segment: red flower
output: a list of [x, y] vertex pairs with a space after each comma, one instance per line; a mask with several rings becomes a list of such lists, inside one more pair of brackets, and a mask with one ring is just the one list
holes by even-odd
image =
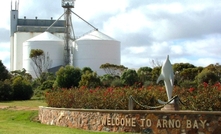
[[219, 90], [221, 90], [221, 86], [220, 82], [218, 82], [213, 86], [215, 87]]
[[193, 88], [190, 88], [189, 91], [192, 92], [196, 89]]
[[204, 87], [207, 88], [208, 87], [208, 83], [204, 82], [203, 83]]

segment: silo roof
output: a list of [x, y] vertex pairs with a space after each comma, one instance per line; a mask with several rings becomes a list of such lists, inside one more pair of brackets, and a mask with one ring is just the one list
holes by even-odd
[[116, 40], [103, 33], [97, 30], [94, 31], [93, 31], [89, 33], [84, 35], [78, 39], [76, 40]]
[[44, 33], [38, 35], [26, 41], [63, 41], [63, 40], [56, 36], [48, 32], [44, 32]]

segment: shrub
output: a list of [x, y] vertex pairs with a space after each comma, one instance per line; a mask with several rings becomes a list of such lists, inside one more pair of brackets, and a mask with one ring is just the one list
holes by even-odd
[[81, 77], [81, 81], [79, 82], [79, 86], [85, 86], [90, 88], [94, 88], [101, 85], [100, 79], [99, 78], [95, 72], [88, 72], [84, 73]]
[[109, 87], [111, 86], [111, 82], [114, 80], [114, 76], [113, 76], [109, 74], [106, 74], [102, 76], [101, 75], [100, 80], [102, 84], [102, 86]]
[[54, 80], [46, 80], [48, 81], [44, 81], [41, 86], [39, 86], [40, 91], [41, 90], [52, 89], [54, 82]]
[[111, 86], [114, 87], [123, 87], [124, 85], [121, 79], [117, 78], [116, 78], [111, 82]]
[[193, 88], [197, 88], [197, 82], [189, 80], [184, 80], [181, 84], [180, 82], [180, 86], [186, 89]]
[[205, 111], [220, 111], [221, 105], [221, 87], [220, 83], [217, 83], [214, 85], [209, 84], [205, 82], [198, 86], [198, 88], [191, 88], [184, 90], [183, 88], [183, 91], [179, 94], [182, 94], [182, 96], [180, 95], [185, 103], [185, 107], [182, 109], [187, 109]]
[[135, 84], [136, 81], [137, 83], [138, 77], [138, 76], [135, 70], [129, 69], [125, 71], [124, 71], [121, 77], [122, 82], [126, 85], [133, 86], [131, 85]]
[[[137, 110], [148, 109], [142, 106], [159, 106], [157, 99], [159, 99], [163, 101], [167, 101], [167, 97], [165, 88], [161, 86], [151, 85], [151, 86], [135, 88], [133, 87], [121, 87], [95, 88], [91, 88], [83, 87], [79, 88], [63, 89], [52, 91], [46, 93], [46, 99], [48, 106], [57, 107], [75, 108], [98, 109], [121, 109], [128, 110], [128, 99], [130, 95], [139, 103], [134, 103], [134, 109]], [[186, 88], [182, 88], [175, 86], [173, 90], [173, 95], [178, 95], [180, 99], [185, 105], [180, 104], [180, 110], [189, 110], [212, 111], [220, 111], [221, 105], [221, 84], [217, 82], [214, 86], [206, 83], [202, 83], [199, 87], [195, 88], [192, 87], [188, 89]]]
[[29, 82], [21, 77], [19, 76], [17, 77], [16, 77], [13, 79], [12, 86], [14, 93], [14, 97], [13, 95], [14, 100], [28, 100], [32, 97], [33, 93], [32, 87], [30, 83], [31, 82]]
[[[158, 96], [158, 94], [153, 94], [152, 91], [154, 90], [158, 90], [153, 87], [143, 88], [139, 88], [135, 89], [131, 87], [118, 87], [112, 88], [114, 87], [102, 88], [96, 88], [92, 89], [84, 87], [79, 88], [65, 89], [60, 89], [55, 91], [47, 92], [46, 95], [46, 101], [48, 105], [48, 106], [55, 107], [77, 108], [96, 109], [128, 109], [128, 99], [131, 94], [138, 102], [139, 102], [144, 105], [148, 105], [153, 106], [159, 105], [156, 100], [155, 98], [162, 98], [162, 96]], [[139, 105], [136, 105], [135, 104], [134, 109], [146, 109]], [[160, 91], [157, 92], [163, 92], [159, 90]]]
[[0, 81], [0, 101], [6, 101], [14, 99], [13, 98], [13, 90], [10, 84], [11, 84], [9, 80], [6, 80], [3, 82], [4, 81]]
[[66, 65], [68, 66], [62, 67], [60, 68], [56, 74], [57, 75], [55, 85], [61, 88], [65, 88], [78, 87], [79, 83], [79, 82], [81, 79], [81, 70], [79, 68], [75, 68], [72, 66]]
[[198, 80], [198, 85], [199, 85], [204, 82], [213, 84], [219, 81], [219, 77], [212, 71], [207, 69], [204, 69], [203, 71], [196, 76], [197, 82]]

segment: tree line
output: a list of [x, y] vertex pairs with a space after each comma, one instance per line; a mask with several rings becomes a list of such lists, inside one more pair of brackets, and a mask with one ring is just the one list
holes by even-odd
[[[70, 88], [76, 88], [84, 86], [89, 88], [102, 87], [113, 87], [134, 86], [139, 87], [152, 85], [156, 85], [156, 81], [159, 76], [161, 70], [161, 66], [149, 67], [140, 67], [138, 70], [130, 69], [122, 65], [117, 65], [109, 63], [102, 64], [99, 68], [104, 70], [106, 74], [100, 76], [89, 67], [85, 67], [82, 69], [72, 66], [67, 65], [62, 67], [54, 74], [48, 72], [43, 63], [44, 63], [48, 66], [49, 64], [44, 61], [39, 63], [45, 68], [43, 69], [39, 65], [40, 70], [37, 78], [33, 79], [31, 75], [27, 73], [25, 69], [9, 72], [0, 59], [0, 100], [14, 100], [12, 99], [21, 100], [30, 99], [33, 95], [33, 93], [35, 97], [40, 97], [44, 98], [44, 91], [61, 88], [67, 89]], [[221, 67], [218, 63], [214, 64], [211, 64], [206, 67], [197, 67], [189, 63], [174, 63], [173, 67], [175, 78], [174, 85], [185, 88], [194, 88], [203, 83], [204, 82], [214, 84], [221, 81]], [[30, 58], [35, 58], [34, 61], [39, 61], [35, 56], [46, 58], [46, 60], [51, 62], [48, 56], [45, 56], [44, 52], [38, 51], [39, 53], [30, 52]], [[161, 81], [160, 85], [164, 85], [162, 81]], [[44, 56], [40, 55], [44, 54]]]

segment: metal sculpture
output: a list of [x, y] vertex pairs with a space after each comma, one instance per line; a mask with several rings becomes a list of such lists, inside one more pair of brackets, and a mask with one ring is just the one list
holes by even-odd
[[[167, 95], [168, 99], [169, 102], [172, 99], [173, 84], [174, 82], [174, 74], [173, 70], [172, 65], [169, 60], [169, 55], [168, 55], [165, 62], [164, 63], [161, 70], [161, 73], [157, 80], [157, 83], [159, 83], [159, 81], [163, 80], [165, 85]], [[162, 104], [167, 104], [168, 102], [165, 102], [158, 99], [158, 102]], [[175, 101], [171, 101], [170, 104], [173, 104], [174, 102]]]

